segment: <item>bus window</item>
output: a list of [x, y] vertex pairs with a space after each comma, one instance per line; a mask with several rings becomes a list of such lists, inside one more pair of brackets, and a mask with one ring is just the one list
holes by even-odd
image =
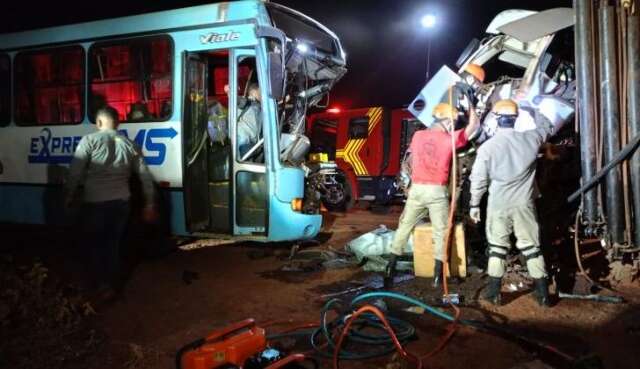
[[172, 88], [173, 46], [169, 36], [155, 36], [150, 37], [95, 43], [89, 50], [90, 108], [90, 116], [93, 122], [94, 112], [102, 106], [109, 105], [117, 109], [121, 122], [137, 122], [166, 121], [172, 116]]
[[0, 55], [0, 126], [5, 126], [9, 124], [10, 118], [10, 58], [6, 55]]
[[261, 104], [262, 98], [258, 81], [255, 56], [241, 55], [237, 60], [237, 90], [236, 146], [239, 168], [235, 173], [236, 183], [235, 187], [236, 203], [236, 224], [240, 227], [249, 227], [259, 229], [266, 227], [267, 186], [264, 170], [265, 147], [263, 137], [263, 125]]
[[262, 139], [262, 127], [261, 98], [260, 89], [255, 71], [255, 57], [243, 57], [238, 62], [238, 85], [237, 130], [237, 137], [236, 138], [239, 162], [263, 162], [264, 158], [264, 153]]
[[76, 124], [82, 122], [84, 115], [84, 50], [80, 45], [43, 50], [23, 52], [16, 55], [14, 65], [16, 102], [15, 100], [16, 123], [23, 126], [36, 125], [47, 125]]

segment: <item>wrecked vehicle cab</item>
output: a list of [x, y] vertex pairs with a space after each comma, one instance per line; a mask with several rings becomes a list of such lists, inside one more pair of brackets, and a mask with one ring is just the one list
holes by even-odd
[[489, 138], [495, 133], [496, 121], [492, 114], [486, 114], [494, 101], [509, 98], [513, 99], [522, 107], [524, 112], [516, 124], [517, 130], [526, 130], [535, 128], [530, 110], [535, 108], [552, 122], [556, 133], [572, 118], [574, 112], [575, 88], [572, 46], [563, 48], [564, 43], [570, 42], [571, 30], [567, 30], [574, 22], [574, 11], [569, 8], [557, 8], [538, 12], [523, 10], [506, 10], [497, 15], [486, 30], [487, 36], [483, 40], [473, 39], [461, 55], [456, 64], [459, 69], [458, 74], [445, 66], [434, 76], [411, 104], [409, 110], [428, 127], [432, 123], [431, 110], [438, 102], [446, 100], [449, 87], [460, 80], [459, 74], [470, 64], [475, 64], [484, 68], [487, 73], [484, 85], [475, 92], [478, 102], [476, 108], [483, 114], [482, 133], [475, 141], [479, 143]]
[[[536, 112], [547, 118], [554, 127], [553, 136], [541, 151], [538, 174], [538, 184], [547, 202], [564, 203], [565, 189], [575, 188], [580, 176], [575, 133], [573, 127], [576, 89], [573, 48], [573, 35], [574, 11], [569, 8], [557, 8], [539, 12], [524, 10], [507, 10], [497, 15], [486, 30], [486, 37], [481, 41], [476, 39], [472, 40], [456, 62], [458, 73], [445, 66], [438, 71], [409, 106], [409, 110], [428, 128], [433, 122], [431, 112], [437, 103], [451, 99], [450, 87], [461, 80], [461, 74], [470, 63], [481, 66], [486, 72], [484, 83], [474, 92], [477, 99], [476, 109], [481, 119], [481, 131], [472, 138], [473, 144], [458, 152], [458, 174], [461, 186], [461, 200], [458, 207], [458, 216], [464, 219], [468, 211], [468, 177], [475, 158], [475, 148], [493, 136], [497, 127], [496, 117], [490, 112], [493, 104], [500, 99], [514, 99], [521, 109], [514, 129], [522, 131], [536, 128], [534, 117]], [[550, 215], [545, 219], [561, 224], [571, 217], [560, 215], [556, 218]], [[461, 106], [460, 111], [468, 110], [470, 106]], [[559, 227], [546, 227], [547, 230], [560, 229]]]
[[273, 22], [286, 33], [286, 49], [283, 55], [283, 65], [284, 83], [281, 97], [278, 101], [278, 125], [280, 133], [279, 144], [279, 160], [285, 166], [297, 170], [301, 167], [305, 173], [304, 196], [300, 200], [299, 210], [305, 214], [318, 214], [324, 205], [343, 204], [346, 193], [344, 187], [344, 174], [338, 168], [336, 163], [317, 155], [307, 155], [311, 147], [311, 143], [306, 133], [306, 118], [309, 110], [317, 107], [323, 108], [328, 99], [329, 92], [337, 81], [341, 79], [346, 72], [346, 55], [337, 36], [321, 24], [309, 19], [302, 23], [291, 16], [279, 17], [276, 11], [296, 12], [271, 2]]

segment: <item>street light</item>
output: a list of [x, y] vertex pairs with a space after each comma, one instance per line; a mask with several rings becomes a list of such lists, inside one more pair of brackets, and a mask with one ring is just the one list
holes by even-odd
[[[423, 28], [428, 29], [433, 28], [436, 24], [437, 19], [436, 19], [435, 15], [431, 14], [425, 14], [421, 19], [421, 24]], [[426, 81], [428, 82], [430, 75], [430, 58], [431, 40], [431, 36], [432, 35], [428, 34], [427, 47], [427, 60]]]
[[421, 20], [421, 23], [424, 28], [432, 28], [435, 26], [436, 22], [436, 17], [432, 14], [427, 14], [423, 16]]

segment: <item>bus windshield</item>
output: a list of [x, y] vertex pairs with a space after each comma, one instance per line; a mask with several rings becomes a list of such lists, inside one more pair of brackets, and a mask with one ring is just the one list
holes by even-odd
[[278, 111], [280, 129], [283, 134], [281, 152], [281, 161], [296, 164], [300, 162], [302, 158], [299, 150], [289, 150], [290, 147], [300, 147], [302, 141], [309, 142], [304, 135], [306, 114], [309, 108], [321, 105], [328, 93], [336, 82], [346, 73], [346, 66], [345, 54], [336, 35], [318, 22], [296, 11], [274, 3], [266, 3], [267, 8], [274, 26], [286, 34], [285, 56], [286, 78], [285, 99], [279, 102]]
[[321, 26], [313, 23], [306, 19], [300, 14], [289, 9], [272, 4], [267, 4], [269, 12], [273, 25], [284, 32], [291, 40], [302, 40], [314, 45], [317, 49], [329, 54], [337, 52], [335, 43], [336, 38], [325, 30], [321, 29]]

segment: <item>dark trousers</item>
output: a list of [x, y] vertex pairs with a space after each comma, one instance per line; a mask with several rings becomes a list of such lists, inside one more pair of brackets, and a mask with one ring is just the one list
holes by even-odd
[[116, 287], [120, 274], [120, 246], [123, 240], [130, 213], [129, 200], [113, 200], [104, 202], [92, 203], [85, 203], [83, 207], [83, 216], [86, 245], [90, 251], [90, 273], [96, 287]]

